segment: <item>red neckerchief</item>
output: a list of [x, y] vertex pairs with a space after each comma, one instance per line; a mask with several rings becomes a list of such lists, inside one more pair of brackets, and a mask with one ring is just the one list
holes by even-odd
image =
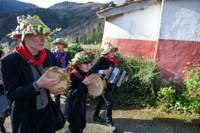
[[[72, 72], [79, 80], [84, 80], [85, 77], [84, 77], [79, 73], [77, 69], [73, 69]], [[86, 74], [89, 75], [89, 72]]]
[[23, 57], [26, 61], [30, 63], [34, 66], [38, 66], [42, 64], [46, 56], [46, 50], [45, 49], [40, 51], [39, 55], [40, 53], [40, 55], [38, 60], [35, 59], [32, 55], [27, 49], [26, 47], [25, 47], [21, 44], [20, 44], [15, 47], [15, 51]]
[[107, 59], [113, 63], [115, 65], [119, 64], [118, 63], [118, 60], [115, 58], [111, 58], [106, 55], [103, 55], [103, 57]]

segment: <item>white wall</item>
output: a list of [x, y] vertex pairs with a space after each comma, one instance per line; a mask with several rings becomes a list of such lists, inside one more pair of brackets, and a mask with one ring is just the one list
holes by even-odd
[[165, 0], [163, 8], [161, 24], [160, 37], [159, 36], [160, 39], [179, 40], [198, 41], [200, 41], [200, 0]]
[[161, 10], [161, 6], [160, 4], [156, 4], [143, 10], [136, 11], [134, 12], [126, 13], [122, 15], [109, 18], [108, 17], [105, 23], [104, 34], [104, 38], [116, 38], [129, 39], [148, 40], [156, 40], [158, 39], [159, 31], [159, 27]]

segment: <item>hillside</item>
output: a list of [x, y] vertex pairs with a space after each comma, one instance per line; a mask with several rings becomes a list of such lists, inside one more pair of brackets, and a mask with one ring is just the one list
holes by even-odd
[[82, 3], [66, 2], [62, 2], [64, 3], [59, 3], [47, 9], [38, 8], [30, 9], [24, 11], [8, 13], [0, 13], [0, 42], [2, 42], [9, 41], [8, 37], [5, 36], [13, 30], [11, 29], [15, 29], [17, 24], [16, 19], [17, 16], [24, 14], [36, 15], [40, 16], [43, 21], [52, 29], [62, 27], [62, 31], [58, 34], [58, 36], [67, 37], [71, 40], [74, 41], [76, 37], [91, 31], [102, 21], [97, 19], [96, 15], [96, 11], [100, 9], [101, 7], [106, 5], [104, 5], [99, 3], [95, 3], [91, 2], [83, 4]]
[[28, 3], [24, 3], [16, 0], [0, 0], [0, 13], [3, 12], [12, 12], [21, 11], [34, 8], [37, 8], [37, 6], [33, 4]]

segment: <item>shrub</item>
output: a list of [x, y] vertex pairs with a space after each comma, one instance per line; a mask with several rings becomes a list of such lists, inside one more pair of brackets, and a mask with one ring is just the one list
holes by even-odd
[[[145, 59], [131, 56], [131, 57], [121, 55], [117, 53], [116, 57], [119, 62], [119, 67], [126, 70], [128, 74], [129, 80], [122, 85], [121, 88], [114, 87], [112, 92], [112, 96], [115, 103], [119, 103], [123, 105], [128, 105], [136, 107], [148, 107], [156, 104], [161, 111], [169, 112], [173, 110], [181, 113], [185, 112], [200, 113], [200, 64], [195, 64], [191, 67], [185, 68], [184, 73], [185, 77], [184, 82], [182, 88], [176, 89], [172, 87], [163, 86], [159, 90], [155, 87], [159, 87], [158, 83], [162, 81], [160, 77], [160, 73], [155, 64], [153, 59]], [[84, 50], [89, 50], [95, 52], [96, 56], [100, 56], [101, 51], [100, 49], [100, 45], [83, 45]]]
[[127, 57], [120, 55], [116, 56], [119, 62], [119, 67], [126, 70], [129, 78], [128, 82], [126, 82], [119, 88], [115, 87], [112, 92], [113, 99], [118, 102], [124, 105], [133, 105], [136, 107], [144, 107], [152, 105], [154, 105], [155, 99], [155, 95], [154, 88], [153, 88], [155, 80], [159, 77], [159, 72], [153, 60], [154, 59], [146, 59], [134, 57]]
[[[155, 96], [154, 87], [154, 83], [158, 80], [160, 79], [159, 72], [153, 59], [147, 59], [139, 58], [131, 56], [131, 57], [120, 55], [122, 54], [117, 54], [116, 57], [117, 58], [119, 62], [119, 66], [121, 70], [126, 70], [129, 78], [128, 82], [123, 83], [121, 87], [120, 88], [114, 87], [112, 92], [112, 96], [115, 103], [119, 103], [123, 105], [132, 105], [136, 107], [144, 107], [154, 105], [156, 97]], [[99, 57], [101, 52], [100, 45], [83, 45], [84, 50], [89, 50], [95, 52], [96, 56]]]
[[157, 99], [158, 97], [158, 103], [157, 103], [160, 109], [165, 112], [169, 110], [170, 109], [172, 109], [175, 104], [176, 100], [176, 90], [174, 89], [171, 88], [173, 87], [163, 87], [165, 88], [161, 88], [158, 92]]
[[[167, 88], [161, 88], [159, 92], [158, 93], [158, 102], [159, 108], [163, 111], [169, 111], [173, 110], [181, 112], [187, 112], [196, 113], [200, 113], [200, 64], [195, 64], [191, 67], [185, 68], [184, 73], [185, 77], [182, 89], [178, 90], [172, 89], [171, 87]], [[165, 109], [162, 108], [165, 107]]]
[[200, 64], [193, 64], [192, 67], [192, 69], [186, 68], [184, 71], [185, 77], [183, 89], [183, 96], [187, 99], [188, 109], [192, 112], [200, 112]]
[[158, 90], [158, 99], [160, 99], [160, 101], [166, 103], [164, 104], [172, 105], [175, 101], [175, 92], [177, 92], [173, 89], [171, 88], [173, 87], [164, 87], [166, 88], [161, 88], [159, 92]]
[[20, 43], [17, 41], [13, 41], [12, 43], [4, 42], [6, 43], [1, 43], [0, 45], [0, 49], [6, 49], [7, 52], [9, 52], [13, 51], [16, 45]]
[[84, 50], [86, 51], [90, 51], [94, 52], [96, 57], [98, 58], [100, 56], [101, 52], [101, 48], [100, 44], [96, 44], [98, 45], [81, 45]]
[[67, 51], [71, 54], [71, 58], [74, 58], [75, 54], [79, 52], [83, 51], [83, 49], [80, 44], [76, 43], [75, 44], [71, 44], [67, 49]]

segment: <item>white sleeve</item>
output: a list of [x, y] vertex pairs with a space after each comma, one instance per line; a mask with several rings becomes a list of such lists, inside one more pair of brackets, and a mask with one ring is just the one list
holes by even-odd
[[99, 70], [98, 72], [99, 74], [103, 74], [104, 72], [104, 70]]

